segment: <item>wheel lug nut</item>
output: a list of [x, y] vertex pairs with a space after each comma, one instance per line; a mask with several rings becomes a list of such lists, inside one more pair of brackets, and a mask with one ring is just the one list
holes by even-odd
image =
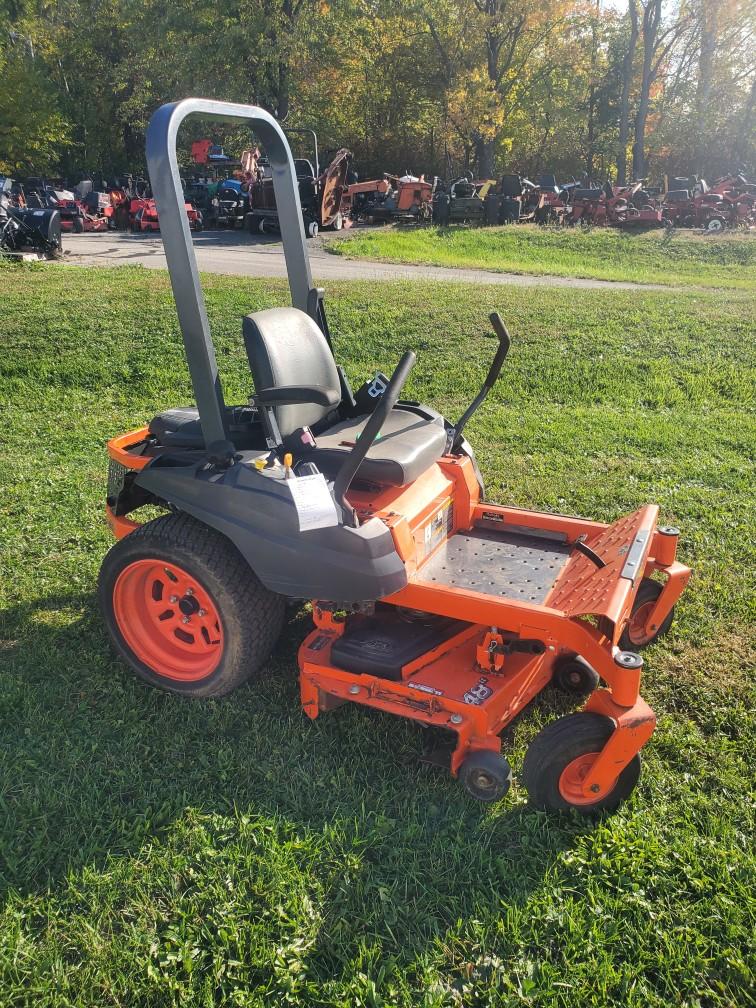
[[169, 598], [169, 602], [173, 604], [175, 604], [179, 601], [178, 596], [172, 594]]
[[191, 588], [187, 588], [185, 594], [188, 596], [192, 596], [194, 593], [193, 589], [190, 587]]
[[201, 618], [202, 617], [206, 616], [206, 610], [201, 608], [200, 608], [198, 612], [198, 614]]
[[190, 622], [190, 617], [186, 616], [182, 617], [182, 623], [185, 624], [189, 624]]

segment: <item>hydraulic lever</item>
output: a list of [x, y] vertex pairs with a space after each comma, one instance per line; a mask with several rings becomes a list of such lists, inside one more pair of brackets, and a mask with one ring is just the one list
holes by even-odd
[[467, 423], [481, 405], [496, 382], [500, 373], [511, 344], [511, 340], [503, 321], [497, 312], [492, 312], [489, 317], [495, 333], [499, 341], [499, 346], [486, 378], [478, 394], [454, 427], [452, 432], [451, 451], [457, 451], [461, 447], [463, 431]]

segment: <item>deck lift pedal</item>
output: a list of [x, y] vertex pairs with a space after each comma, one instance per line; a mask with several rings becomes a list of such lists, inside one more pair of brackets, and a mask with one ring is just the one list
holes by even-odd
[[[284, 624], [285, 599], [311, 599], [314, 626], [298, 652], [303, 710], [312, 719], [346, 701], [407, 717], [451, 734], [450, 770], [476, 799], [492, 802], [506, 793], [512, 779], [509, 763], [501, 752], [501, 732], [550, 682], [585, 700], [581, 710], [546, 725], [527, 750], [522, 778], [536, 807], [590, 812], [614, 808], [633, 790], [640, 771], [639, 751], [654, 731], [655, 715], [639, 694], [643, 648], [665, 632], [691, 571], [676, 560], [677, 529], [657, 527], [657, 506], [647, 505], [611, 524], [488, 503], [464, 426], [496, 382], [509, 348], [509, 335], [497, 314], [490, 316], [499, 346], [483, 387], [460, 421], [451, 424], [431, 408], [400, 397], [416, 355], [405, 353], [390, 380], [379, 375], [353, 394], [344, 371], [335, 361], [321, 292], [312, 285], [292, 155], [279, 123], [259, 108], [194, 98], [158, 108], [147, 131], [147, 157], [196, 405], [167, 410], [144, 427], [111, 440], [107, 514], [117, 541], [102, 562], [99, 599], [117, 651], [143, 680], [186, 696], [219, 696], [261, 673]], [[241, 332], [255, 390], [246, 404], [225, 404], [188, 225], [176, 157], [177, 129], [192, 113], [254, 128], [270, 159], [293, 306], [258, 311], [244, 318]], [[167, 514], [141, 525], [129, 516], [144, 504], [163, 505]]]

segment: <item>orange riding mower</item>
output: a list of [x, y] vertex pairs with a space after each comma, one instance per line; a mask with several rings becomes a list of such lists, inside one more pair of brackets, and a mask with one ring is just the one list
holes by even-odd
[[[142, 429], [111, 440], [107, 514], [118, 541], [104, 559], [99, 586], [101, 606], [117, 651], [144, 681], [186, 696], [220, 696], [262, 672], [283, 626], [286, 599], [311, 599], [314, 627], [299, 649], [301, 704], [310, 719], [349, 702], [410, 718], [450, 743], [427, 754], [429, 762], [444, 762], [472, 796], [487, 803], [503, 797], [511, 783], [511, 768], [501, 749], [501, 731], [550, 683], [584, 701], [581, 710], [546, 725], [527, 750], [522, 778], [535, 807], [586, 813], [614, 808], [633, 791], [640, 772], [639, 752], [654, 731], [655, 715], [640, 695], [641, 650], [666, 631], [691, 571], [676, 560], [678, 529], [657, 526], [657, 507], [649, 504], [610, 524], [486, 503], [480, 473], [463, 430], [498, 378], [511, 342], [499, 315], [490, 316], [499, 345], [480, 393], [455, 424], [400, 393], [416, 357], [407, 351], [390, 379], [379, 373], [354, 393], [334, 356], [320, 289], [312, 287], [291, 153], [278, 123], [260, 108], [189, 98], [158, 110], [149, 128], [147, 153], [197, 406], [167, 410]], [[255, 390], [246, 405], [225, 405], [186, 221], [174, 146], [179, 123], [191, 113], [254, 124], [273, 164], [293, 305], [251, 313], [243, 320], [242, 337]], [[140, 526], [130, 515], [144, 504], [163, 505], [168, 514]]]

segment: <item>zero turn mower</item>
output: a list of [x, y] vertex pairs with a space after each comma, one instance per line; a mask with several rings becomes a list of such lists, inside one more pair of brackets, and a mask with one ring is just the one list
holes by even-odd
[[[311, 719], [348, 701], [410, 718], [453, 739], [446, 764], [473, 797], [492, 802], [506, 793], [512, 777], [499, 734], [550, 683], [585, 701], [581, 710], [548, 724], [527, 749], [523, 778], [533, 804], [585, 813], [614, 808], [633, 791], [640, 772], [639, 751], [654, 731], [655, 715], [639, 694], [643, 648], [665, 632], [691, 571], [676, 560], [678, 529], [657, 527], [658, 507], [648, 504], [610, 524], [489, 503], [464, 428], [496, 381], [509, 349], [509, 336], [497, 314], [491, 317], [499, 344], [484, 385], [458, 421], [451, 424], [430, 407], [400, 397], [416, 355], [406, 351], [390, 380], [380, 373], [353, 394], [344, 371], [335, 361], [321, 291], [312, 286], [295, 166], [279, 123], [260, 108], [189, 98], [157, 110], [147, 132], [147, 157], [197, 408], [169, 409], [142, 428], [109, 441], [108, 519], [118, 541], [104, 559], [98, 585], [102, 609], [118, 654], [147, 682], [189, 697], [219, 696], [262, 673], [283, 626], [286, 599], [311, 599], [314, 626], [299, 651], [301, 703]], [[245, 405], [226, 406], [199, 280], [177, 167], [176, 134], [190, 113], [254, 126], [269, 154], [293, 305], [257, 311], [243, 319], [241, 335], [255, 390]], [[144, 504], [163, 505], [167, 514], [140, 525], [129, 515]]]

